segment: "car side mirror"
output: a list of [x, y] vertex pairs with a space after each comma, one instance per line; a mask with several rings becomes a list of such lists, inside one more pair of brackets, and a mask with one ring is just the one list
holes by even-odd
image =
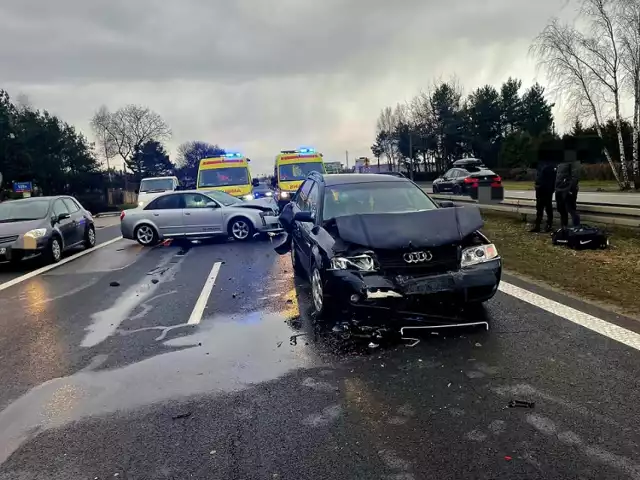
[[440, 201], [439, 204], [441, 208], [448, 208], [455, 207], [455, 204], [451, 201]]
[[56, 218], [56, 222], [59, 222], [66, 219], [70, 218], [70, 214], [68, 213], [60, 213]]
[[311, 223], [315, 222], [315, 217], [313, 213], [308, 211], [300, 211], [302, 212], [297, 212], [294, 216], [293, 220], [296, 221], [307, 223]]
[[252, 186], [256, 187], [259, 186], [259, 180], [254, 178], [253, 180], [252, 178]]

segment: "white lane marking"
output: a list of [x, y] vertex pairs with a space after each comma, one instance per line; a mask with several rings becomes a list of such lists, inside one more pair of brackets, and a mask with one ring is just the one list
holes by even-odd
[[562, 318], [640, 351], [640, 334], [634, 332], [611, 323], [537, 294], [505, 282], [501, 282], [499, 288], [500, 291]]
[[188, 321], [188, 325], [196, 325], [200, 323], [209, 298], [213, 288], [221, 266], [222, 262], [216, 262], [213, 267], [205, 283]]
[[60, 262], [48, 265], [40, 268], [21, 276], [4, 283], [0, 284], [0, 291], [4, 290], [30, 279], [54, 269], [88, 254], [112, 244], [124, 238], [121, 236], [95, 246], [93, 248], [84, 250], [76, 254], [61, 260]]

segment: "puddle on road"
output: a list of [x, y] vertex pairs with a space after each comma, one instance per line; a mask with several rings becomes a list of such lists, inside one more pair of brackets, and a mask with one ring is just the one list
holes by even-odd
[[151, 296], [155, 293], [162, 283], [168, 282], [174, 279], [175, 275], [179, 270], [184, 257], [180, 257], [180, 261], [174, 262], [174, 254], [169, 254], [163, 258], [154, 271], [154, 281], [150, 281], [146, 275], [141, 282], [136, 284], [128, 289], [114, 301], [113, 306], [107, 309], [93, 314], [91, 318], [93, 322], [87, 328], [87, 334], [81, 343], [81, 347], [92, 347], [102, 342], [115, 333], [123, 322], [127, 320], [136, 307], [145, 302], [149, 301]]
[[310, 347], [300, 343], [296, 346], [289, 346], [287, 340], [293, 332], [280, 314], [252, 314], [248, 316], [216, 317], [214, 322], [201, 325], [194, 334], [162, 342], [173, 350], [118, 369], [97, 371], [83, 370], [73, 375], [52, 380], [33, 389], [0, 412], [0, 465], [28, 439], [41, 432], [88, 417], [144, 407], [170, 400], [181, 399], [194, 395], [232, 392], [275, 379], [295, 369], [316, 367], [322, 364]]

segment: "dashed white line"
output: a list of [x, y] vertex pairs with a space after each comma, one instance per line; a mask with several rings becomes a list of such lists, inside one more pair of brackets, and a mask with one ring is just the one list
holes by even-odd
[[90, 249], [87, 249], [76, 254], [61, 260], [60, 262], [48, 265], [38, 269], [4, 283], [0, 284], [0, 291], [7, 289], [18, 284], [70, 262], [114, 243], [122, 239], [122, 236], [121, 236], [100, 244]]
[[205, 283], [188, 321], [188, 325], [196, 325], [200, 323], [209, 298], [213, 288], [221, 266], [222, 262], [216, 262], [213, 267]]
[[506, 282], [501, 282], [499, 290], [507, 294], [541, 309], [602, 335], [640, 351], [640, 334], [624, 328], [560, 303]]

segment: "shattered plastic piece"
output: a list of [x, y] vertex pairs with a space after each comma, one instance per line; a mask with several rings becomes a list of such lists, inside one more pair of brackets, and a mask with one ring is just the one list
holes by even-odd
[[111, 288], [112, 287], [116, 287], [120, 286], [120, 283], [116, 281], [114, 281], [110, 283]]
[[535, 406], [535, 402], [530, 402], [518, 400], [511, 400], [508, 404], [508, 408], [529, 408], [533, 409]]
[[448, 383], [447, 387], [449, 388], [452, 384], [453, 383]]
[[476, 344], [475, 342], [475, 347], [481, 347], [482, 345], [481, 343], [477, 342]]
[[157, 279], [152, 279], [152, 283], [154, 284], [158, 284], [159, 282], [159, 280]]
[[181, 419], [188, 418], [192, 415], [192, 412], [186, 412], [184, 413], [183, 413], [173, 416], [172, 419], [175, 420]]
[[506, 461], [511, 461], [512, 459], [512, 457], [510, 456], [506, 456], [504, 457]]
[[373, 343], [375, 342], [370, 342], [368, 345], [368, 347], [374, 349], [379, 347], [379, 344]]

